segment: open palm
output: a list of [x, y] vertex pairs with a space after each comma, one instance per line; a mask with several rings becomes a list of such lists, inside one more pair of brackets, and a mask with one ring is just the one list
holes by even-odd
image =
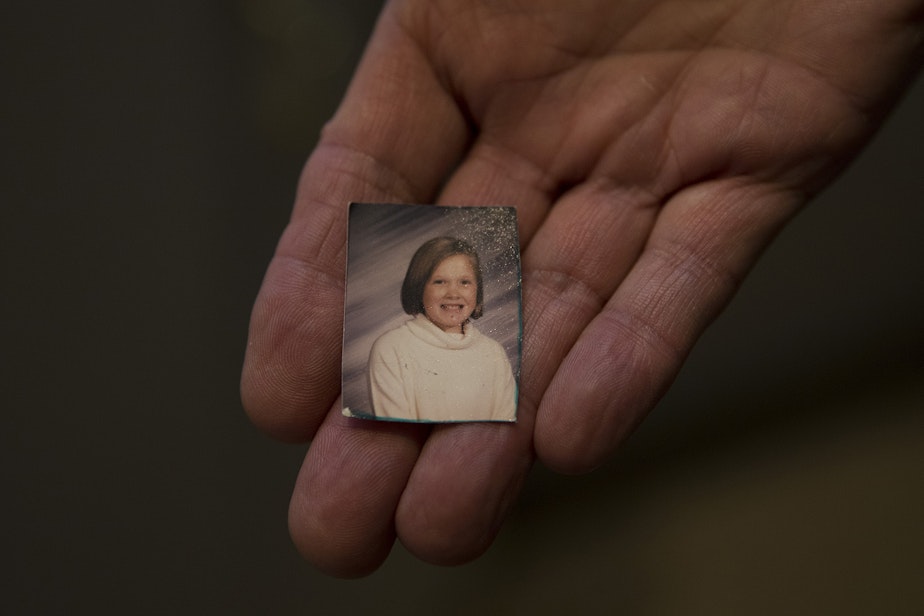
[[[601, 463], [665, 392], [700, 333], [725, 305], [760, 252], [787, 220], [838, 172], [870, 136], [921, 60], [922, 2], [909, 0], [775, 0], [487, 1], [395, 0], [387, 5], [347, 95], [305, 167], [293, 213], [254, 308], [242, 383], [244, 405], [254, 422], [281, 440], [313, 440], [292, 496], [290, 530], [303, 555], [333, 575], [364, 575], [379, 566], [398, 536], [408, 549], [427, 561], [450, 564], [474, 558], [491, 544], [535, 456], [555, 470], [580, 473]], [[341, 416], [338, 398], [347, 205], [351, 201], [517, 206], [523, 247], [524, 351], [517, 425], [473, 424], [431, 427], [350, 420]]]

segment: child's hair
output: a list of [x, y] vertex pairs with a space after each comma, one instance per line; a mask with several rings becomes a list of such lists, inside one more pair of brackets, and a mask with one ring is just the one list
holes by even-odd
[[410, 262], [401, 288], [401, 300], [404, 311], [410, 315], [424, 314], [423, 297], [424, 289], [433, 272], [444, 259], [456, 255], [464, 255], [469, 258], [476, 277], [477, 291], [476, 306], [469, 318], [478, 319], [483, 315], [483, 293], [482, 274], [479, 257], [473, 247], [466, 241], [452, 237], [439, 237], [427, 241], [419, 247]]

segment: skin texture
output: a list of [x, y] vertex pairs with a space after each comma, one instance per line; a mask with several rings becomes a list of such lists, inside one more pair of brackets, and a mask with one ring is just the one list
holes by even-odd
[[[255, 424], [280, 440], [312, 442], [293, 491], [289, 519], [293, 541], [304, 556], [330, 575], [367, 575], [383, 562], [397, 536], [413, 554], [431, 563], [456, 564], [475, 558], [490, 545], [535, 459], [563, 473], [587, 472], [602, 463], [663, 395], [699, 335], [723, 308], [765, 246], [809, 198], [829, 182], [867, 141], [921, 63], [923, 2], [908, 0], [489, 1], [395, 0], [387, 4], [341, 106], [326, 127], [301, 176], [294, 210], [255, 303], [242, 379], [243, 406]], [[429, 427], [350, 420], [340, 416], [339, 384], [346, 208], [348, 201], [517, 205], [523, 253], [524, 341], [519, 418], [516, 425], [473, 424]]]

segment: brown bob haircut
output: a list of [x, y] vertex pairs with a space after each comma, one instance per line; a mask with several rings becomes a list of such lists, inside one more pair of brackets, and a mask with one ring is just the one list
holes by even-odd
[[420, 246], [410, 261], [401, 289], [401, 300], [404, 311], [410, 315], [424, 314], [423, 297], [424, 289], [433, 272], [444, 259], [457, 255], [465, 255], [470, 259], [476, 278], [477, 289], [476, 306], [471, 315], [472, 320], [480, 318], [483, 313], [483, 293], [482, 274], [479, 257], [473, 247], [466, 241], [452, 237], [437, 237], [426, 242]]

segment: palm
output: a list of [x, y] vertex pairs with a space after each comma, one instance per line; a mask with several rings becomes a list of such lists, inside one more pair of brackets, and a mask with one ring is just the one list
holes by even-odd
[[[351, 89], [307, 166], [293, 217], [255, 308], [242, 391], [253, 420], [284, 439], [315, 437], [294, 494], [290, 520], [297, 545], [321, 566], [343, 574], [363, 573], [385, 558], [395, 534], [424, 559], [454, 563], [474, 556], [489, 545], [536, 452], [547, 465], [566, 471], [584, 470], [600, 463], [667, 387], [699, 333], [723, 306], [763, 246], [811, 193], [822, 186], [870, 132], [901, 78], [915, 40], [900, 29], [904, 2], [873, 2], [835, 20], [814, 2], [705, 2], [615, 2], [466, 3], [407, 0], [390, 4]], [[515, 427], [478, 424], [435, 428], [351, 423], [337, 413], [339, 323], [341, 306], [345, 201], [427, 201], [459, 204], [516, 204], [524, 246], [524, 352], [519, 421]], [[874, 45], [889, 73], [865, 61], [869, 46]]]

